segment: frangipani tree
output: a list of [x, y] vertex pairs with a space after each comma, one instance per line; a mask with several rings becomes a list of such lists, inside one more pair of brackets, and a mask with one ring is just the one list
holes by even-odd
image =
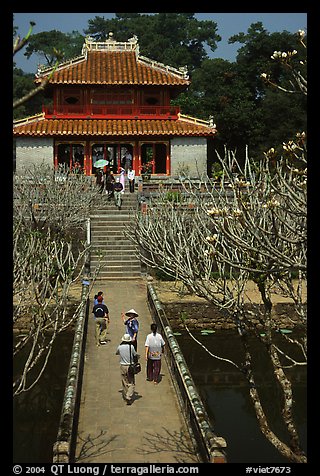
[[[244, 374], [248, 382], [248, 389], [261, 431], [280, 453], [293, 462], [307, 462], [306, 456], [302, 448], [293, 412], [294, 399], [290, 369], [296, 366], [306, 366], [307, 356], [306, 270], [307, 266], [307, 153], [305, 132], [300, 132], [290, 141], [282, 144], [281, 150], [272, 147], [258, 164], [247, 155], [243, 165], [239, 164], [233, 151], [225, 151], [225, 157], [218, 157], [222, 170], [221, 179], [218, 183], [204, 176], [199, 185], [188, 179], [181, 182], [183, 192], [174, 194], [165, 190], [159, 190], [157, 196], [152, 198], [145, 213], [137, 212], [135, 224], [131, 226], [130, 235], [135, 243], [141, 247], [140, 259], [149, 266], [162, 270], [184, 283], [189, 290], [223, 310], [235, 323], [244, 351], [244, 359], [238, 362], [226, 360]], [[251, 335], [259, 339], [268, 354], [276, 385], [280, 391], [281, 418], [286, 431], [286, 438], [276, 434], [269, 422], [255, 377], [255, 355], [250, 344]], [[273, 294], [280, 291], [294, 305], [295, 315], [288, 317], [299, 331], [295, 337], [279, 333], [279, 325], [273, 310]], [[263, 306], [253, 302], [248, 306], [247, 284], [250, 280], [255, 283], [260, 294]], [[223, 356], [209, 352], [213, 357], [224, 360]], [[306, 81], [298, 75], [299, 84], [305, 85]], [[195, 339], [188, 327], [188, 319], [184, 324], [191, 336]]]
[[13, 387], [14, 396], [27, 391], [37, 383], [42, 374], [51, 355], [52, 347], [57, 336], [75, 322], [83, 303], [70, 307], [70, 294], [72, 285], [80, 281], [90, 248], [86, 240], [86, 220], [89, 216], [90, 209], [98, 196], [97, 187], [84, 175], [71, 176], [66, 171], [54, 172], [51, 167], [35, 166], [15, 175], [13, 182], [14, 199], [13, 204], [13, 315], [14, 345], [13, 352], [15, 369]]

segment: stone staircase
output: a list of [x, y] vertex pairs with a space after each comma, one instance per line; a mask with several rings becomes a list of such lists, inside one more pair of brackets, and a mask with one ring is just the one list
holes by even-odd
[[133, 279], [141, 276], [141, 263], [136, 254], [136, 245], [125, 235], [124, 231], [132, 219], [137, 206], [137, 193], [130, 193], [126, 190], [123, 196], [123, 200], [121, 210], [117, 210], [112, 198], [109, 202], [103, 193], [99, 206], [91, 214], [91, 247], [90, 265], [91, 273], [93, 273], [101, 258], [101, 267], [97, 279]]

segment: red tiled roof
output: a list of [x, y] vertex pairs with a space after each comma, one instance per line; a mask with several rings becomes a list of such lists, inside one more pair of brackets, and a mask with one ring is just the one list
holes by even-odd
[[129, 135], [134, 136], [156, 135], [167, 136], [213, 136], [217, 130], [203, 123], [190, 119], [185, 118], [177, 120], [124, 120], [90, 119], [46, 119], [42, 116], [25, 122], [18, 121], [14, 126], [13, 132], [15, 136], [81, 136], [125, 136]]
[[[79, 57], [76, 61], [63, 64], [54, 72], [49, 82], [52, 84], [92, 84], [115, 85], [160, 85], [179, 86], [183, 85], [187, 86], [190, 82], [183, 74], [175, 73], [173, 69], [147, 59], [139, 58], [135, 51], [87, 51], [87, 59]], [[35, 82], [40, 82], [43, 77], [51, 73], [52, 69], [48, 69], [39, 75]]]

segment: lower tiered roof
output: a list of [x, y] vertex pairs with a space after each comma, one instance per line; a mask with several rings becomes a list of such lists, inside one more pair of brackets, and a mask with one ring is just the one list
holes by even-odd
[[179, 119], [175, 120], [113, 119], [46, 119], [42, 113], [41, 115], [15, 122], [13, 131], [15, 136], [101, 136], [144, 136], [148, 135], [157, 136], [204, 136], [208, 137], [212, 136], [216, 133], [216, 129], [207, 122], [180, 115]]

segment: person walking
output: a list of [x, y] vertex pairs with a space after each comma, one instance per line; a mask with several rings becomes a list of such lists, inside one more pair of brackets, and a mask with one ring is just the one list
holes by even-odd
[[126, 174], [128, 171], [129, 167], [132, 167], [132, 156], [128, 149], [127, 150], [126, 148], [124, 157], [122, 159], [122, 166], [124, 167]]
[[[137, 319], [138, 315], [138, 313], [133, 309], [128, 310], [125, 314], [122, 311], [121, 316], [123, 320], [123, 321], [126, 326], [127, 332], [130, 336], [132, 340], [134, 348], [137, 352], [137, 339], [139, 328], [139, 323]], [[126, 318], [127, 315], [127, 320]]]
[[[99, 291], [94, 297], [94, 305], [98, 304], [98, 297], [101, 296], [102, 296], [103, 299], [103, 291]], [[103, 305], [104, 303], [104, 298], [102, 301]]]
[[125, 169], [121, 167], [120, 170], [120, 183], [121, 183], [123, 187], [122, 194], [124, 194], [125, 190]]
[[102, 193], [104, 188], [104, 177], [103, 170], [99, 168], [100, 169], [97, 169], [95, 174], [96, 176], [96, 184], [99, 188], [99, 192]]
[[97, 304], [93, 306], [93, 310], [92, 311], [94, 315], [95, 323], [95, 334], [96, 346], [104, 345], [108, 342], [106, 341], [107, 329], [107, 324], [110, 324], [109, 311], [107, 307], [103, 302], [103, 296], [97, 296]]
[[161, 334], [157, 332], [157, 324], [152, 322], [151, 327], [151, 333], [147, 335], [145, 343], [145, 356], [147, 363], [147, 380], [152, 381], [158, 385], [161, 368], [161, 357], [164, 351], [165, 342], [164, 341]]
[[122, 201], [122, 195], [123, 187], [121, 183], [119, 178], [117, 178], [115, 183], [114, 184], [113, 189], [115, 204], [118, 207], [119, 211], [121, 209]]
[[111, 170], [106, 179], [106, 192], [108, 200], [109, 200], [114, 197], [114, 190], [113, 190], [115, 179], [112, 171]]
[[136, 171], [132, 170], [131, 166], [130, 166], [127, 174], [129, 182], [129, 189], [130, 193], [132, 193], [134, 192], [135, 180], [135, 172]]
[[133, 346], [132, 339], [129, 334], [124, 334], [121, 342], [116, 351], [116, 355], [119, 355], [120, 365], [121, 378], [122, 382], [122, 395], [127, 405], [131, 405], [134, 399], [135, 383], [135, 377], [134, 373], [129, 372], [130, 363], [133, 363], [134, 359], [138, 359], [139, 356]]

